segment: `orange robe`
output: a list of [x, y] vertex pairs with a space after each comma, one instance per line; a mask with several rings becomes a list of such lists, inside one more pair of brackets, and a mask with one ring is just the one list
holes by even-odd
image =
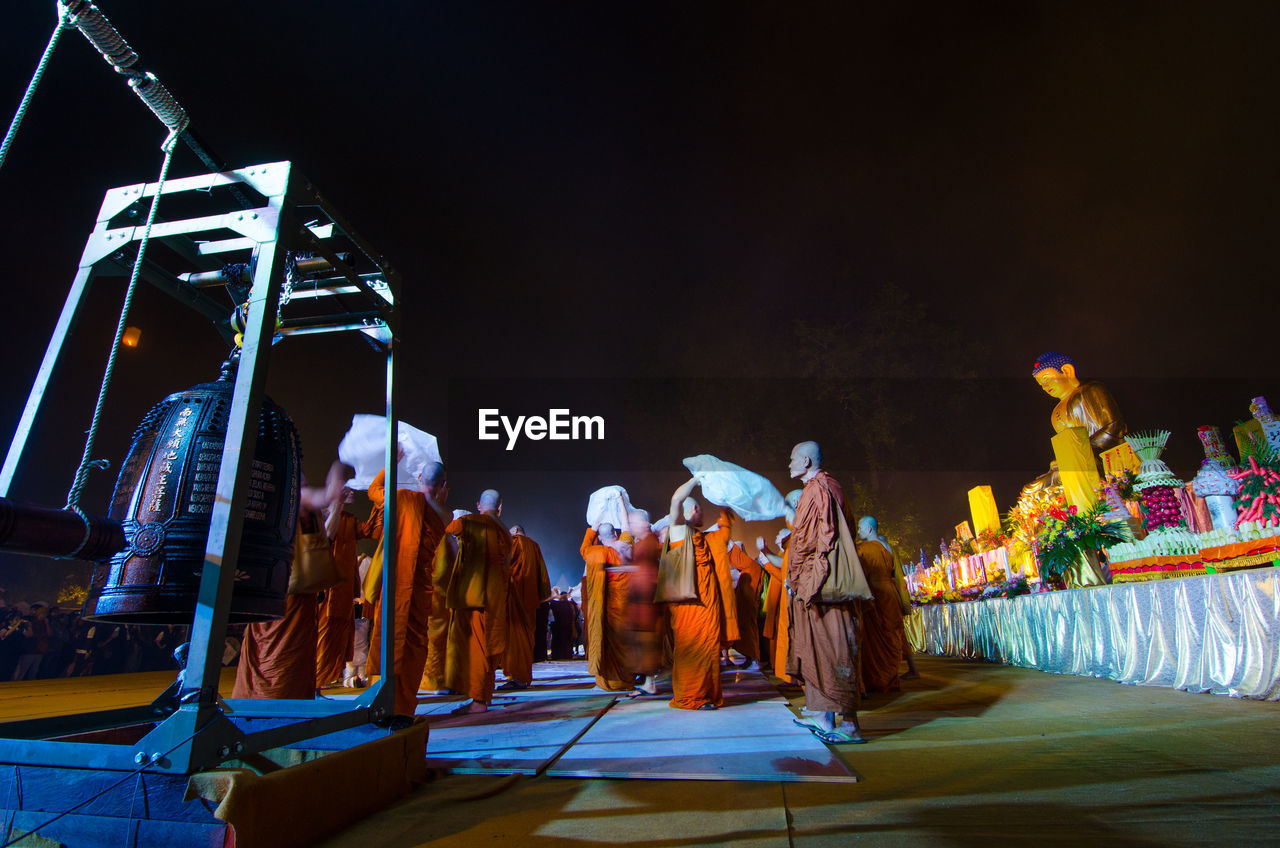
[[[672, 677], [673, 697], [668, 705], [674, 708], [695, 710], [707, 704], [723, 705], [720, 672], [721, 647], [729, 643], [726, 608], [737, 618], [731, 594], [721, 592], [721, 586], [729, 577], [726, 563], [723, 568], [717, 562], [703, 533], [688, 526], [687, 530], [692, 540], [673, 540], [670, 547], [677, 548], [684, 544], [694, 544], [698, 600], [667, 603], [672, 639]], [[735, 621], [734, 638], [738, 635]]]
[[583, 583], [583, 610], [586, 635], [585, 641], [588, 671], [595, 676], [597, 686], [607, 691], [627, 691], [634, 686], [634, 673], [628, 671], [627, 630], [627, 607], [630, 575], [616, 570], [623, 563], [616, 548], [599, 544], [596, 531], [588, 527], [580, 548], [585, 564]]
[[428, 652], [420, 687], [424, 690], [436, 692], [446, 689], [445, 678], [449, 613], [445, 601], [449, 571], [458, 553], [458, 539], [447, 532], [437, 548], [433, 564], [432, 583], [433, 588], [427, 626]]
[[445, 676], [447, 687], [463, 694], [482, 704], [491, 703], [494, 686], [494, 673], [507, 646], [507, 599], [512, 538], [505, 526], [495, 517], [481, 513], [459, 517], [449, 524], [445, 531], [459, 538], [459, 552], [446, 581], [446, 604], [449, 614]]
[[539, 605], [550, 597], [551, 589], [547, 568], [539, 546], [535, 541], [523, 535], [513, 535], [507, 607], [507, 642], [501, 665], [504, 675], [527, 685], [532, 682], [532, 669], [537, 611]]
[[[734, 589], [728, 561], [728, 546], [731, 539], [731, 527], [735, 517], [728, 510], [721, 509], [717, 527], [702, 534], [713, 558], [715, 577], [720, 597], [728, 601], [734, 597]], [[722, 648], [726, 648], [740, 638], [736, 602], [721, 603]]]
[[310, 593], [301, 595], [290, 594], [286, 596], [284, 616], [279, 620], [249, 624], [245, 629], [232, 697], [237, 698], [313, 699], [315, 694], [315, 666], [317, 594]]
[[766, 635], [770, 640], [774, 675], [786, 683], [792, 683], [796, 680], [786, 671], [790, 646], [790, 601], [784, 585], [788, 566], [788, 548], [784, 542], [781, 566], [769, 562], [761, 567], [771, 576], [767, 603], [774, 604], [772, 612], [766, 611]]
[[339, 514], [332, 544], [332, 552], [339, 571], [344, 577], [343, 581], [322, 593], [318, 602], [316, 680], [317, 688], [342, 680], [346, 663], [352, 659], [354, 643], [354, 602], [356, 598], [357, 566], [358, 554], [356, 544], [359, 538], [370, 538], [370, 523], [360, 522], [350, 513], [343, 511]]
[[857, 602], [824, 603], [816, 599], [828, 570], [826, 555], [836, 544], [839, 511], [844, 509], [843, 492], [837, 481], [825, 471], [820, 471], [804, 485], [797, 509], [789, 547], [788, 580], [794, 595], [791, 601], [791, 641], [786, 672], [802, 680], [805, 687], [806, 707], [811, 710], [849, 715], [856, 711], [861, 695], [859, 680], [859, 613]]
[[[394, 648], [395, 714], [411, 716], [415, 714], [419, 685], [426, 662], [427, 648], [427, 620], [431, 603], [431, 567], [434, 554], [444, 532], [444, 523], [421, 491], [398, 489], [396, 493], [396, 553], [393, 644]], [[371, 677], [381, 672], [382, 604], [376, 605], [370, 637], [370, 650], [367, 674]], [[385, 472], [380, 472], [369, 487], [368, 495], [376, 510], [382, 511], [385, 498]]]
[[857, 544], [857, 551], [874, 598], [863, 603], [862, 626], [862, 640], [860, 654], [864, 688], [869, 692], [892, 692], [900, 690], [899, 671], [905, 638], [902, 606], [894, 573], [893, 555], [878, 541], [862, 541]]
[[744, 552], [739, 544], [728, 549], [728, 560], [730, 565], [739, 571], [739, 579], [734, 591], [739, 638], [732, 645], [744, 657], [757, 661], [761, 658], [759, 625], [760, 597], [763, 588], [764, 572], [760, 565]]

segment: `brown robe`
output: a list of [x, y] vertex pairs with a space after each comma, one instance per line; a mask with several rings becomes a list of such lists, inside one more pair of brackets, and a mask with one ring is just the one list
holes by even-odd
[[662, 646], [665, 618], [660, 607], [653, 603], [657, 582], [657, 574], [661, 548], [656, 536], [652, 534], [634, 542], [632, 550], [632, 569], [628, 585], [628, 601], [626, 613], [626, 627], [628, 654], [627, 670], [633, 674], [644, 675], [656, 674], [662, 667]]
[[356, 544], [360, 538], [371, 538], [374, 521], [361, 522], [351, 513], [343, 511], [338, 516], [332, 546], [332, 552], [339, 571], [343, 576], [342, 582], [322, 593], [318, 601], [317, 636], [316, 688], [322, 687], [343, 679], [346, 663], [352, 659], [354, 644], [354, 602], [356, 598], [356, 584], [359, 578], [357, 566], [358, 554]]
[[506, 677], [528, 685], [532, 682], [533, 649], [538, 605], [550, 597], [551, 589], [547, 568], [539, 546], [535, 541], [523, 535], [512, 535], [511, 572], [508, 593], [507, 614], [508, 632], [506, 649], [500, 665]]
[[805, 686], [806, 706], [809, 710], [850, 714], [855, 712], [860, 702], [859, 669], [859, 619], [857, 602], [825, 603], [815, 600], [827, 572], [826, 554], [835, 547], [838, 523], [837, 510], [844, 510], [843, 490], [832, 476], [821, 470], [803, 486], [789, 546], [788, 579], [794, 594], [790, 605], [792, 642], [786, 672], [801, 680]]
[[900, 690], [899, 672], [905, 639], [902, 605], [894, 575], [894, 557], [879, 541], [862, 541], [857, 544], [857, 552], [874, 597], [869, 601], [863, 601], [861, 649], [860, 653], [864, 687], [869, 692], [891, 692]]
[[739, 637], [732, 646], [745, 657], [757, 661], [761, 658], [759, 621], [760, 611], [760, 598], [763, 587], [764, 571], [756, 561], [746, 554], [739, 544], [728, 548], [728, 560], [730, 565], [739, 571], [740, 576], [734, 590]]
[[446, 686], [482, 704], [490, 704], [494, 688], [494, 672], [507, 646], [507, 598], [510, 580], [509, 572], [512, 538], [506, 527], [494, 516], [480, 513], [460, 517], [450, 523], [445, 531], [459, 538], [459, 553], [448, 575], [445, 601], [449, 616], [445, 674]]
[[315, 659], [317, 594], [309, 593], [300, 595], [290, 594], [286, 596], [284, 616], [279, 620], [249, 624], [245, 629], [232, 698], [313, 699], [315, 695]]

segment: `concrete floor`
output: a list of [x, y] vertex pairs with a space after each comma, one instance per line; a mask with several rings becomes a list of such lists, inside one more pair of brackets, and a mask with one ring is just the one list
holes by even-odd
[[[795, 846], [846, 845], [974, 845], [1007, 844], [1117, 846], [1280, 844], [1280, 705], [1121, 684], [959, 660], [919, 657], [923, 679], [905, 682], [902, 694], [869, 700], [861, 716], [870, 744], [837, 748], [862, 782], [846, 784], [453, 776], [440, 777], [397, 804], [323, 843], [328, 848], [469, 846], [497, 841], [509, 846], [620, 845], [659, 848], [700, 845]], [[115, 677], [0, 685], [0, 719], [145, 703], [167, 683], [167, 675], [123, 675]]]
[[867, 701], [861, 720], [871, 744], [838, 748], [863, 782], [849, 785], [456, 776], [440, 777], [400, 803], [324, 843], [329, 848], [436, 846], [600, 844], [663, 848], [690, 845], [803, 846], [838, 845], [979, 845], [1002, 844], [1133, 846], [1226, 844], [1234, 839], [1262, 845], [1280, 843], [1280, 704], [1242, 701], [958, 660], [920, 657], [921, 680], [905, 682], [902, 694]]

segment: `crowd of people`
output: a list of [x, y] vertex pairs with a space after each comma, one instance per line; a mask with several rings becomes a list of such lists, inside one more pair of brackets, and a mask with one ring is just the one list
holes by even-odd
[[4, 590], [0, 588], [0, 681], [32, 680], [144, 671], [175, 670], [179, 667], [173, 657], [174, 648], [186, 640], [186, 627], [103, 624], [83, 619], [78, 608], [64, 608], [38, 601], [7, 603]]
[[[786, 525], [773, 546], [756, 536], [753, 552], [733, 537], [742, 520], [727, 507], [708, 525], [696, 476], [674, 491], [667, 516], [654, 524], [645, 510], [632, 509], [624, 529], [604, 523], [587, 529], [580, 549], [585, 567], [578, 604], [566, 590], [551, 586], [540, 547], [520, 526], [503, 523], [501, 494], [485, 489], [470, 510], [445, 507], [450, 493], [443, 464], [430, 463], [397, 494], [394, 605], [394, 727], [412, 723], [420, 692], [458, 694], [468, 699], [456, 712], [483, 712], [491, 706], [499, 669], [505, 690], [531, 686], [534, 662], [584, 657], [600, 689], [656, 695], [670, 688], [673, 709], [714, 710], [724, 706], [720, 675], [726, 664], [771, 671], [786, 684], [803, 686], [806, 706], [799, 723], [830, 744], [862, 742], [856, 711], [865, 693], [898, 690], [902, 661], [915, 674], [902, 623], [909, 606], [900, 562], [871, 515], [852, 520], [839, 483], [822, 468], [819, 445], [804, 441], [790, 453], [789, 474], [803, 485], [786, 496]], [[381, 673], [383, 472], [367, 488], [373, 511], [362, 521], [351, 513], [350, 469], [335, 461], [323, 486], [300, 489], [298, 550], [324, 548], [338, 577], [321, 591], [296, 590], [288, 595], [281, 619], [244, 626], [233, 697], [308, 699], [328, 685], [363, 686]], [[0, 680], [176, 668], [172, 652], [185, 636], [175, 627], [138, 627], [85, 622], [78, 614], [35, 603], [25, 610], [0, 606]], [[359, 540], [379, 542], [373, 558], [358, 555]]]
[[[822, 466], [817, 443], [797, 444], [790, 457], [789, 473], [803, 485], [787, 496], [787, 527], [773, 548], [758, 536], [752, 553], [732, 537], [739, 517], [725, 507], [712, 525], [705, 522], [697, 477], [676, 489], [667, 516], [655, 526], [644, 510], [632, 510], [625, 529], [606, 524], [587, 528], [581, 548], [585, 566], [579, 606], [563, 589], [551, 587], [540, 547], [520, 526], [503, 523], [501, 494], [492, 489], [482, 492], [471, 510], [446, 508], [449, 491], [444, 466], [433, 462], [397, 496], [394, 653], [395, 725], [412, 722], [420, 691], [463, 695], [462, 714], [490, 709], [499, 669], [505, 690], [531, 686], [535, 661], [572, 658], [580, 647], [600, 689], [657, 694], [669, 685], [674, 709], [705, 710], [722, 708], [721, 670], [734, 654], [744, 666], [769, 668], [785, 682], [803, 687], [807, 706], [800, 723], [829, 743], [862, 742], [856, 711], [864, 693], [898, 689], [903, 661], [914, 674], [902, 624], [909, 606], [898, 558], [870, 515], [855, 521], [847, 513], [841, 486]], [[383, 474], [368, 489], [374, 511], [362, 522], [344, 511], [350, 500], [341, 464], [335, 463], [324, 488], [303, 488], [300, 533], [326, 529], [344, 581], [325, 592], [290, 595], [283, 619], [247, 626], [234, 696], [307, 698], [327, 684], [363, 685], [380, 672], [380, 569], [376, 556], [363, 576], [357, 564], [356, 541], [382, 537]], [[833, 596], [829, 585], [837, 572], [861, 586]], [[367, 638], [356, 638], [362, 608], [373, 612]]]

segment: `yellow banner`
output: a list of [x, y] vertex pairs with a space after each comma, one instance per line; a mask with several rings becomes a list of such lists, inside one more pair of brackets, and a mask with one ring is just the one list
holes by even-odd
[[989, 485], [975, 486], [967, 492], [974, 530], [979, 534], [985, 531], [1000, 532], [1000, 519], [992, 489]]
[[1097, 468], [1095, 456], [1085, 427], [1070, 427], [1057, 434], [1051, 439], [1065, 495], [1069, 503], [1081, 510], [1088, 509], [1097, 499], [1096, 491], [1101, 481]]

